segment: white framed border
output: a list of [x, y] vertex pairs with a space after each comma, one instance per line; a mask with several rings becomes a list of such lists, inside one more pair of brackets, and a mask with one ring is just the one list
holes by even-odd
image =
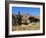
[[[27, 34], [34, 34], [39, 33], [43, 33], [43, 6], [41, 5], [34, 5], [30, 4], [32, 5], [20, 4], [9, 4], [9, 35], [16, 35]], [[34, 30], [28, 31], [12, 31], [12, 7], [16, 7], [14, 6], [21, 7], [31, 7], [40, 8], [40, 30], [38, 30], [32, 31]]]

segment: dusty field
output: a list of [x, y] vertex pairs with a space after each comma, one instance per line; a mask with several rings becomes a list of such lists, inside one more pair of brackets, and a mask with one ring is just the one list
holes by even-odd
[[38, 23], [30, 23], [27, 25], [21, 24], [23, 25], [12, 26], [12, 31], [18, 31], [29, 30], [39, 30], [40, 28], [40, 24]]

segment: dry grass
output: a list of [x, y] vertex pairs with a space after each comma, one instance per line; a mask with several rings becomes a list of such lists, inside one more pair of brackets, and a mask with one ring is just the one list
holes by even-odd
[[12, 27], [12, 31], [18, 31], [29, 30], [39, 30], [40, 28], [40, 24], [38, 23], [30, 23], [27, 25], [23, 25], [25, 24], [14, 26]]

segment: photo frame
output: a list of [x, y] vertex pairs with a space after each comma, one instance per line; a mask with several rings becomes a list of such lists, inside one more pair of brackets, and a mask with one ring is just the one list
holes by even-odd
[[[45, 3], [42, 3], [42, 2], [24, 2], [24, 1], [22, 1], [20, 2], [20, 1], [8, 1], [8, 2], [5, 2], [5, 35], [6, 37], [21, 37], [21, 36], [38, 36], [38, 35], [45, 35]], [[24, 12], [24, 9], [28, 9], [27, 11], [25, 10], [27, 12], [30, 12], [31, 10], [34, 10], [34, 12], [39, 12], [39, 13], [33, 13], [34, 14], [34, 16], [32, 15], [32, 13], [31, 13], [31, 18], [32, 16], [35, 17], [36, 14], [36, 17], [37, 17], [38, 14], [39, 14], [40, 19], [37, 19], [38, 20], [40, 21], [38, 23], [39, 25], [35, 25], [36, 24], [36, 20], [34, 20], [34, 19], [36, 19], [36, 18], [33, 18], [33, 25], [31, 25], [31, 27], [29, 25], [25, 26], [24, 25], [20, 27], [21, 26], [17, 27], [18, 25], [15, 25], [14, 27], [13, 22], [12, 20], [14, 16], [12, 16], [12, 13], [13, 15], [16, 14], [17, 11], [21, 11], [22, 10], [22, 12]], [[22, 27], [23, 28], [23, 26], [26, 28], [24, 29], [25, 31], [22, 30], [20, 30], [19, 27], [21, 28]], [[12, 28], [14, 28], [15, 27], [16, 29], [15, 31], [14, 29], [12, 30]], [[20, 19], [18, 24], [20, 23]], [[30, 13], [26, 15], [29, 15]], [[28, 26], [29, 26], [29, 29], [28, 29]], [[28, 29], [28, 30], [25, 30], [25, 29]], [[30, 11], [28, 11], [29, 9]], [[36, 28], [38, 29], [36, 30]], [[22, 9], [20, 10], [20, 9]], [[40, 9], [38, 10], [38, 9]], [[32, 29], [34, 29], [32, 30]], [[15, 10], [15, 11], [14, 11]], [[33, 11], [32, 11], [33, 12]], [[15, 12], [15, 13], [14, 13]], [[14, 14], [13, 13], [14, 13]], [[20, 13], [19, 14], [20, 14]], [[22, 13], [23, 14], [23, 13]], [[24, 13], [25, 14], [25, 13]], [[24, 15], [23, 16], [24, 16]], [[27, 17], [27, 16], [26, 17]], [[26, 18], [27, 19], [27, 18]], [[14, 20], [15, 21], [15, 20]], [[31, 20], [32, 21], [32, 20]], [[16, 23], [16, 22], [15, 22]], [[31, 23], [32, 24], [32, 23]], [[12, 26], [13, 25], [13, 26]], [[27, 27], [27, 28], [26, 27]], [[17, 28], [18, 28], [18, 29]], [[18, 29], [19, 29], [19, 30]], [[30, 29], [31, 29], [31, 30]], [[35, 30], [34, 30], [35, 29]]]

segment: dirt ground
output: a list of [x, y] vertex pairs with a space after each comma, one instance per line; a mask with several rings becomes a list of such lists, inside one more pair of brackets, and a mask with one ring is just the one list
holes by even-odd
[[25, 24], [14, 26], [12, 26], [12, 31], [18, 31], [29, 30], [40, 30], [40, 24], [38, 23], [30, 23], [27, 25], [23, 25]]

